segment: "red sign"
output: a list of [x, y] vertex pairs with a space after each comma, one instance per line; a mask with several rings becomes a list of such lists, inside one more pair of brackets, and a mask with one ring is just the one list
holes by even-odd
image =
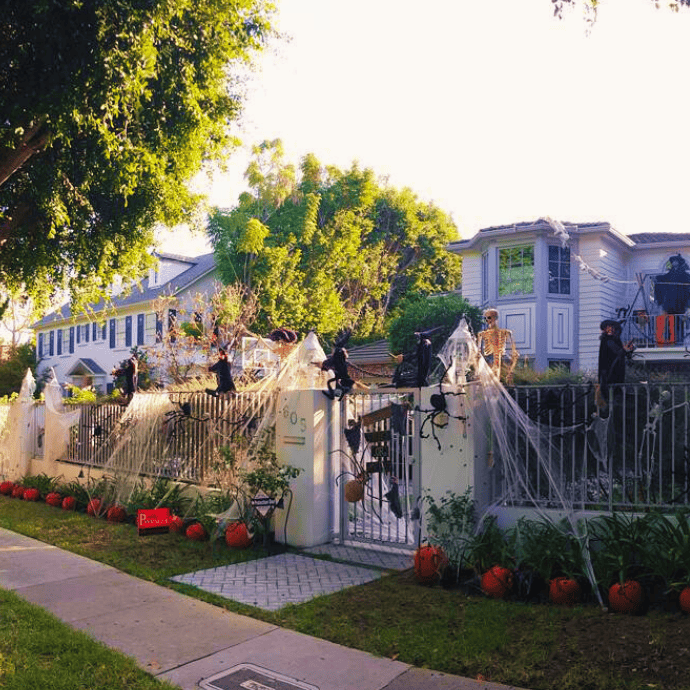
[[141, 509], [137, 511], [137, 524], [139, 535], [149, 534], [166, 533], [169, 531], [170, 519], [170, 513], [168, 508], [157, 508], [155, 509]]

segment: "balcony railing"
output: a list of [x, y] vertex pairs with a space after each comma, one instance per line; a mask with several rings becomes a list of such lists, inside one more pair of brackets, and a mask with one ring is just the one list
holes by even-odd
[[621, 337], [624, 343], [632, 340], [636, 348], [654, 348], [683, 347], [690, 350], [690, 317], [686, 314], [668, 314], [664, 313], [650, 314], [645, 310], [636, 310], [622, 322], [623, 329]]

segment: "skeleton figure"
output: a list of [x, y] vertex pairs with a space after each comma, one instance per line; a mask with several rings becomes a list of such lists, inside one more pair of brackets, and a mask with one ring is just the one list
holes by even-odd
[[510, 343], [511, 357], [506, 376], [506, 382], [511, 385], [513, 374], [519, 355], [511, 330], [498, 328], [498, 312], [494, 307], [485, 310], [483, 315], [488, 327], [477, 334], [477, 344], [479, 352], [486, 357], [495, 375], [500, 379], [502, 358], [505, 354], [506, 346]]

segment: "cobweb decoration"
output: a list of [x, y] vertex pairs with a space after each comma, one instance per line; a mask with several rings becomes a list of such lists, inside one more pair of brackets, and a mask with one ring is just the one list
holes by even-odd
[[[586, 574], [601, 605], [603, 604], [587, 548], [586, 521], [578, 521], [574, 508], [573, 496], [566, 493], [562, 474], [563, 460], [556, 438], [577, 428], [567, 429], [560, 427], [556, 430], [530, 419], [502, 384], [480, 352], [465, 320], [462, 320], [439, 355], [458, 386], [472, 370], [477, 395], [472, 404], [475, 409], [481, 408], [487, 421], [484, 430], [489, 450], [487, 460], [491, 472], [501, 472], [505, 475], [504, 493], [488, 506], [483, 517], [494, 512], [497, 507], [515, 502], [533, 507], [543, 520], [554, 523], [553, 512], [566, 519], [572, 533], [581, 545], [585, 563]], [[605, 457], [606, 428], [592, 430], [600, 445], [598, 457], [601, 463]], [[543, 508], [539, 499], [547, 494], [549, 512]], [[475, 423], [475, 432], [479, 431], [479, 425]]]

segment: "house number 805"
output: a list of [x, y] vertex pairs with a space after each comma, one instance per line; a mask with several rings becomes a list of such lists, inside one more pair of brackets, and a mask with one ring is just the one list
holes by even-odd
[[289, 420], [290, 424], [294, 426], [298, 425], [301, 432], [306, 432], [306, 419], [303, 417], [298, 417], [297, 413], [294, 411], [291, 412], [287, 406], [284, 407], [282, 412], [284, 419]]

